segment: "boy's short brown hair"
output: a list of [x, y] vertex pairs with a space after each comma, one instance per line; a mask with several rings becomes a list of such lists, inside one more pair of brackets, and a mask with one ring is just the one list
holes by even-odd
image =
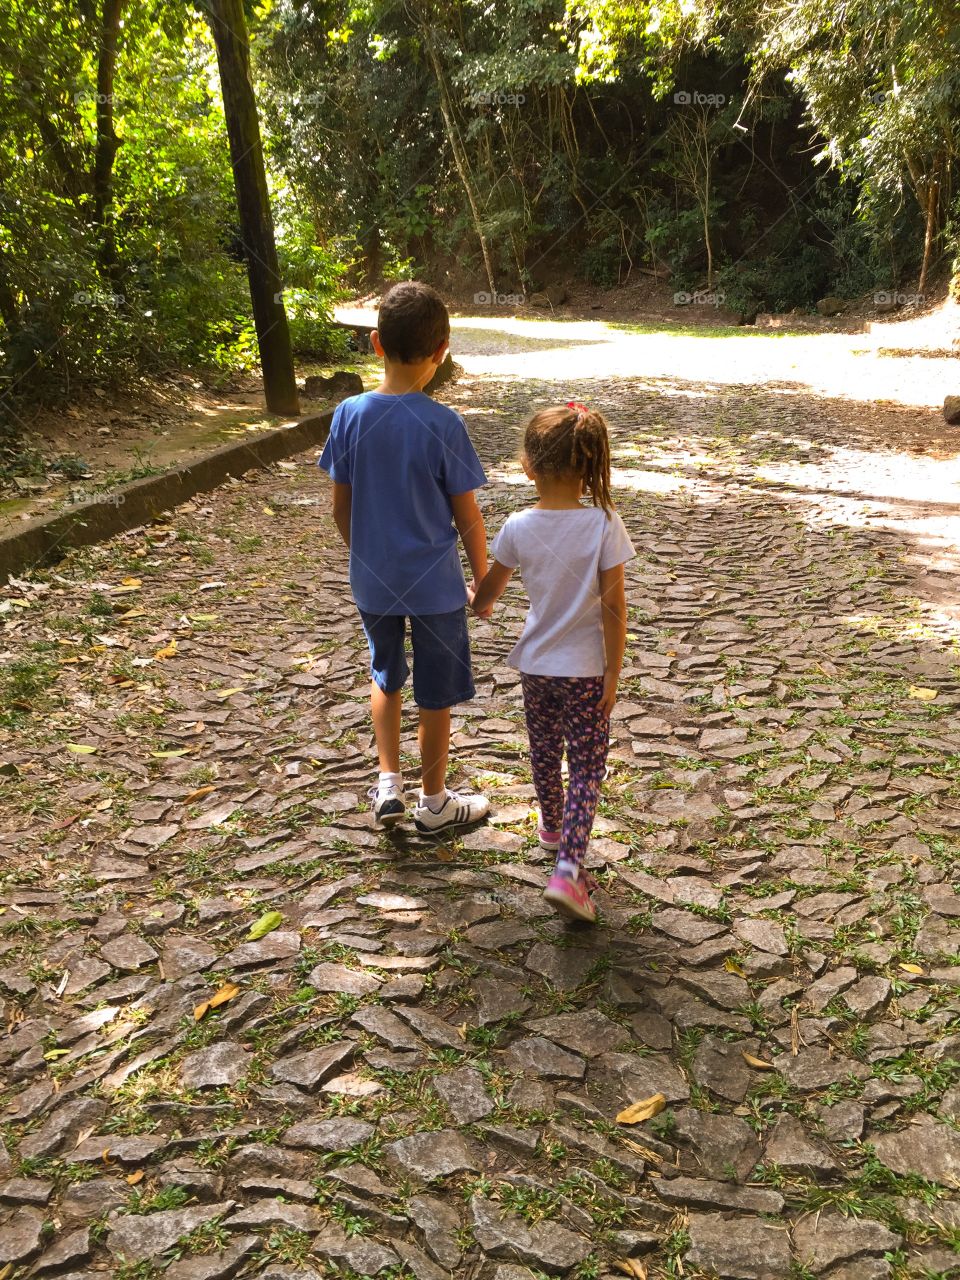
[[413, 281], [405, 281], [394, 285], [382, 299], [379, 309], [377, 331], [386, 356], [393, 360], [407, 364], [427, 359], [449, 338], [450, 326], [448, 311], [440, 295], [429, 285]]

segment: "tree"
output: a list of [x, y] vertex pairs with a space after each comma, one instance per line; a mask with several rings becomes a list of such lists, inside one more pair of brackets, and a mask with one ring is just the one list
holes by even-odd
[[250, 72], [249, 44], [242, 0], [209, 0], [209, 12], [217, 53], [237, 199], [255, 323], [262, 365], [267, 408], [276, 413], [297, 414], [299, 406], [289, 330], [284, 303], [263, 155], [258, 114]]

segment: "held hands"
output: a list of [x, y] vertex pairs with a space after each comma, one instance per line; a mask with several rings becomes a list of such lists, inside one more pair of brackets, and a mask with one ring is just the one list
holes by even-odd
[[604, 673], [603, 682], [603, 695], [599, 707], [599, 711], [605, 718], [609, 718], [616, 703], [619, 677], [619, 671], [608, 670]]
[[475, 582], [468, 585], [467, 589], [468, 605], [472, 612], [479, 618], [484, 619], [488, 619], [492, 616], [493, 610], [493, 605], [492, 603], [483, 608], [478, 609], [475, 605], [475, 601], [477, 593]]

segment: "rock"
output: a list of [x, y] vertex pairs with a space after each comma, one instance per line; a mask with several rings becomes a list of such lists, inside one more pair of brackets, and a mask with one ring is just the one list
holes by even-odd
[[256, 965], [288, 959], [299, 953], [301, 943], [299, 933], [277, 930], [258, 940], [243, 942], [222, 958], [220, 963], [225, 969], [250, 967]]
[[271, 1068], [271, 1074], [274, 1079], [291, 1083], [308, 1090], [315, 1090], [327, 1079], [338, 1072], [340, 1067], [353, 1058], [357, 1048], [353, 1041], [342, 1040], [334, 1043], [279, 1059]]
[[429, 1044], [437, 1048], [446, 1048], [463, 1051], [464, 1041], [457, 1030], [443, 1019], [427, 1011], [414, 1007], [403, 1007], [399, 1011], [402, 1018]]
[[157, 936], [181, 921], [185, 914], [185, 906], [181, 903], [174, 901], [167, 901], [150, 907], [140, 920], [140, 927], [143, 934], [147, 936]]
[[785, 1201], [780, 1193], [766, 1188], [737, 1186], [728, 1182], [718, 1182], [682, 1177], [661, 1179], [655, 1184], [658, 1197], [667, 1203], [687, 1208], [750, 1212], [758, 1214], [777, 1215], [782, 1212]]
[[130, 1189], [124, 1179], [95, 1178], [88, 1181], [70, 1184], [64, 1189], [60, 1203], [60, 1211], [63, 1218], [68, 1221], [98, 1218], [127, 1203]]
[[308, 375], [304, 381], [304, 396], [309, 399], [322, 398], [343, 399], [350, 396], [362, 394], [364, 389], [362, 378], [358, 373], [346, 371], [337, 371], [328, 377], [320, 375]]
[[149, 1159], [166, 1146], [169, 1140], [162, 1136], [119, 1136], [108, 1134], [97, 1134], [84, 1139], [69, 1155], [72, 1163], [102, 1163], [104, 1152], [109, 1150], [109, 1161], [125, 1164], [140, 1164]]
[[474, 1123], [488, 1115], [494, 1108], [494, 1103], [485, 1089], [483, 1078], [478, 1071], [469, 1067], [461, 1067], [449, 1073], [434, 1077], [432, 1084], [433, 1090], [445, 1104], [454, 1122], [459, 1125]]
[[336, 1152], [345, 1151], [371, 1137], [376, 1128], [368, 1122], [348, 1117], [332, 1117], [318, 1121], [306, 1121], [293, 1125], [283, 1136], [284, 1145], [306, 1148], [313, 1151]]
[[902, 1237], [889, 1230], [883, 1223], [870, 1219], [850, 1217], [825, 1209], [819, 1212], [805, 1215], [795, 1224], [793, 1234], [795, 1251], [800, 1264], [819, 1274], [830, 1270], [838, 1264], [860, 1258], [865, 1255], [880, 1255], [897, 1250], [902, 1243]]
[[943, 416], [947, 423], [951, 425], [960, 425], [960, 396], [949, 395], [945, 397], [943, 407]]
[[603, 1075], [609, 1076], [614, 1092], [612, 1100], [614, 1111], [618, 1111], [638, 1100], [662, 1092], [669, 1103], [684, 1102], [689, 1099], [690, 1089], [685, 1079], [665, 1054], [647, 1054], [608, 1053], [591, 1062], [590, 1081], [601, 1080]]
[[824, 1132], [828, 1140], [836, 1142], [855, 1141], [863, 1135], [865, 1114], [862, 1104], [848, 1100], [842, 1100], [832, 1106], [822, 1107], [820, 1117]]
[[598, 959], [597, 953], [590, 951], [571, 948], [558, 948], [546, 943], [537, 943], [530, 951], [526, 959], [526, 968], [546, 979], [549, 985], [564, 991], [571, 991], [580, 986]]
[[381, 987], [382, 980], [373, 975], [335, 963], [321, 963], [314, 968], [307, 979], [308, 983], [320, 992], [344, 994], [361, 997], [373, 993]]
[[562, 305], [568, 299], [568, 293], [565, 287], [559, 284], [547, 285], [543, 291], [549, 303], [553, 308]]
[[125, 934], [101, 946], [101, 957], [114, 968], [128, 972], [136, 971], [143, 966], [155, 962], [158, 954], [145, 940], [135, 935]]
[[417, 1133], [388, 1144], [385, 1148], [385, 1155], [390, 1163], [416, 1178], [425, 1181], [467, 1171], [479, 1172], [483, 1166], [481, 1153], [474, 1142], [451, 1129], [442, 1131]]
[[912, 1125], [901, 1131], [882, 1135], [873, 1140], [877, 1159], [893, 1172], [905, 1175], [912, 1173], [947, 1186], [955, 1186], [960, 1178], [960, 1132], [945, 1124]]
[[818, 313], [822, 316], [827, 317], [831, 317], [839, 314], [846, 310], [846, 304], [843, 299], [833, 295], [829, 295], [819, 300], [816, 305]]
[[214, 947], [200, 939], [185, 935], [170, 935], [164, 942], [161, 954], [164, 975], [167, 981], [175, 981], [188, 974], [199, 972], [207, 968], [217, 959], [218, 953]]
[[480, 977], [473, 983], [477, 999], [477, 1022], [479, 1026], [485, 1026], [512, 1016], [525, 1013], [530, 1005], [529, 999], [521, 993], [520, 988], [509, 983]]
[[527, 1024], [530, 1029], [539, 1035], [589, 1058], [626, 1046], [631, 1038], [629, 1031], [597, 1010], [583, 1010], [534, 1020]]
[[354, 1014], [352, 1022], [384, 1042], [392, 1049], [419, 1050], [423, 1048], [422, 1042], [396, 1014], [380, 1006], [370, 1005], [360, 1009]]
[[845, 992], [843, 996], [844, 1001], [850, 1010], [864, 1020], [870, 1020], [883, 1011], [889, 999], [892, 987], [888, 979], [878, 976], [869, 976], [863, 978]]
[[25, 1137], [20, 1144], [21, 1157], [47, 1157], [73, 1149], [81, 1132], [97, 1125], [106, 1113], [106, 1104], [98, 1099], [83, 1098], [64, 1103], [57, 1108], [38, 1131]]
[[42, 1212], [31, 1207], [25, 1207], [16, 1211], [2, 1226], [0, 1233], [0, 1263], [13, 1264], [20, 1262], [32, 1256], [40, 1247], [45, 1216]]
[[237, 1044], [231, 1041], [219, 1041], [184, 1058], [181, 1070], [182, 1085], [187, 1089], [201, 1089], [234, 1084], [246, 1076], [253, 1059], [253, 1054], [246, 1052]]
[[696, 1082], [718, 1096], [733, 1102], [742, 1102], [748, 1090], [755, 1081], [755, 1076], [744, 1060], [740, 1043], [727, 1042], [708, 1035], [700, 1044], [693, 1059], [692, 1072]]
[[323, 1227], [324, 1218], [319, 1209], [311, 1206], [289, 1203], [277, 1198], [263, 1198], [231, 1215], [223, 1224], [232, 1229], [268, 1230], [275, 1227], [288, 1228], [309, 1234], [315, 1234]]
[[786, 1280], [792, 1270], [787, 1228], [754, 1218], [739, 1218], [733, 1223], [719, 1214], [690, 1214], [688, 1225], [690, 1246], [684, 1258], [685, 1265], [730, 1280]]
[[584, 1260], [593, 1247], [589, 1241], [553, 1221], [529, 1227], [515, 1214], [503, 1212], [497, 1203], [476, 1195], [469, 1201], [474, 1238], [487, 1255], [494, 1258], [530, 1264], [551, 1273], [564, 1274]]
[[407, 1203], [406, 1211], [418, 1237], [431, 1256], [441, 1265], [452, 1270], [459, 1266], [462, 1252], [457, 1242], [457, 1235], [461, 1226], [460, 1217], [451, 1205], [435, 1196], [420, 1195], [411, 1197]]
[[674, 1112], [674, 1131], [676, 1136], [689, 1150], [680, 1149], [680, 1168], [697, 1176], [719, 1179], [728, 1179], [732, 1172], [738, 1181], [745, 1181], [760, 1158], [760, 1145], [751, 1127], [741, 1118], [696, 1110], [692, 1108], [684, 1108]]
[[50, 1181], [35, 1179], [14, 1178], [0, 1185], [0, 1201], [15, 1204], [31, 1204], [44, 1205], [49, 1200], [55, 1185]]
[[164, 1280], [229, 1280], [239, 1269], [244, 1260], [260, 1246], [260, 1238], [254, 1235], [245, 1235], [234, 1240], [226, 1248], [207, 1254], [186, 1257], [173, 1263], [164, 1272]]
[[83, 1227], [58, 1237], [50, 1247], [43, 1254], [32, 1270], [31, 1274], [39, 1274], [69, 1265], [88, 1261], [91, 1252], [90, 1227]]
[[539, 291], [531, 294], [528, 298], [528, 304], [533, 307], [541, 309], [546, 309], [551, 306], [550, 301], [545, 292]]
[[70, 968], [68, 981], [64, 989], [64, 996], [71, 996], [79, 993], [94, 985], [111, 972], [110, 966], [95, 957], [84, 957], [75, 965]]
[[800, 1092], [812, 1092], [852, 1076], [859, 1079], [865, 1079], [871, 1074], [869, 1066], [852, 1059], [834, 1055], [824, 1048], [815, 1046], [802, 1048], [796, 1057], [787, 1054], [779, 1055], [775, 1060], [775, 1065], [790, 1085]]
[[209, 1205], [193, 1206], [140, 1215], [124, 1215], [111, 1218], [108, 1224], [107, 1246], [112, 1254], [129, 1262], [137, 1262], [159, 1256], [174, 1244], [181, 1237], [201, 1225], [222, 1217], [234, 1207], [234, 1202], [230, 1200]]
[[388, 1268], [396, 1267], [399, 1258], [392, 1248], [372, 1240], [357, 1236], [349, 1237], [337, 1227], [327, 1226], [314, 1244], [314, 1253], [321, 1257], [329, 1259], [339, 1266], [345, 1266], [358, 1276], [373, 1277]]
[[733, 932], [740, 940], [761, 951], [784, 957], [790, 951], [781, 926], [767, 919], [747, 919], [735, 921], [731, 927]]
[[832, 1175], [839, 1171], [840, 1166], [823, 1143], [807, 1135], [800, 1121], [789, 1113], [783, 1115], [777, 1122], [765, 1147], [763, 1160], [767, 1164], [775, 1164], [786, 1171], [816, 1178], [821, 1175]]
[[454, 381], [464, 373], [463, 367], [453, 360], [452, 354], [448, 351], [446, 355], [434, 374], [424, 388], [425, 393], [431, 395], [438, 389]]
[[394, 1241], [393, 1246], [408, 1270], [413, 1276], [415, 1280], [454, 1280], [451, 1272], [439, 1266], [418, 1246], [409, 1241]]
[[531, 1036], [513, 1042], [504, 1053], [504, 1061], [510, 1069], [541, 1077], [552, 1078], [583, 1079], [586, 1068], [584, 1058], [560, 1048], [542, 1036]]

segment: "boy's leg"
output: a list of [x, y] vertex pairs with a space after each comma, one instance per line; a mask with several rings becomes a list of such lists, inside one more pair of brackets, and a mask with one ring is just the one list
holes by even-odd
[[377, 822], [389, 827], [404, 817], [403, 785], [400, 769], [400, 747], [402, 688], [409, 674], [404, 651], [406, 620], [402, 615], [372, 615], [361, 611], [361, 617], [371, 656], [371, 680], [370, 693], [371, 715], [377, 747], [380, 773], [378, 784], [370, 793]]
[[475, 691], [472, 677], [466, 611], [461, 609], [444, 614], [410, 617], [413, 657], [414, 696], [420, 711], [419, 735], [423, 791], [413, 818], [419, 830], [426, 832], [477, 821], [489, 812], [489, 802], [482, 796], [449, 792], [445, 784], [449, 748], [451, 707], [473, 698]]
[[431, 709], [420, 707], [419, 712], [419, 744], [422, 774], [422, 789], [425, 796], [433, 796], [443, 792], [445, 788], [449, 749], [451, 708]]
[[562, 701], [558, 699], [556, 681], [553, 677], [522, 674], [521, 678], [534, 784], [541, 812], [541, 826], [544, 831], [551, 834], [560, 831], [564, 810], [564, 796], [561, 770], [563, 746]]
[[401, 689], [386, 694], [373, 679], [370, 694], [372, 719], [378, 754], [380, 773], [400, 774], [400, 748], [402, 697]]
[[609, 742], [609, 719], [599, 713], [603, 690], [603, 677], [586, 677], [564, 680], [567, 686], [563, 716], [563, 734], [566, 740], [568, 765], [568, 781], [558, 861], [571, 864], [579, 870], [584, 860], [596, 812], [605, 771]]

